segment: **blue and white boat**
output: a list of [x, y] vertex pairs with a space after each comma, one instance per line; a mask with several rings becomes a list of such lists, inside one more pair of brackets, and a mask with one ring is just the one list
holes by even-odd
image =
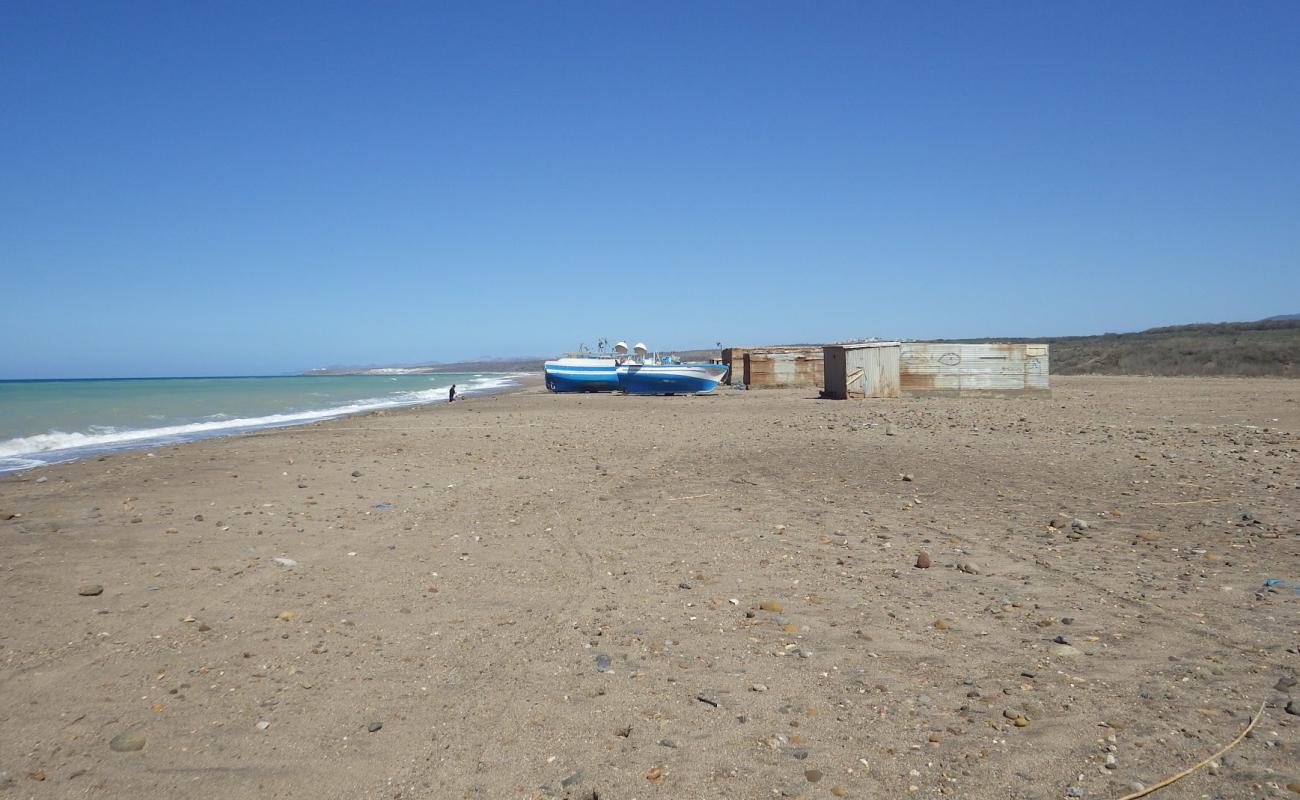
[[615, 354], [603, 353], [577, 353], [544, 362], [546, 388], [554, 392], [608, 392], [620, 389], [615, 367], [627, 354], [627, 345], [620, 341], [615, 347]]
[[643, 363], [628, 361], [617, 366], [616, 371], [619, 389], [626, 394], [662, 395], [706, 393], [716, 388], [727, 372], [728, 367], [722, 364], [706, 363], [682, 363], [673, 359], [647, 357], [644, 344], [636, 344], [637, 355]]

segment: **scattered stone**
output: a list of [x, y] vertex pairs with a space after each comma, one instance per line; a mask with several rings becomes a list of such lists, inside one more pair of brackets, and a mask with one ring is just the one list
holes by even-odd
[[361, 477], [363, 473], [359, 470], [354, 470], [351, 472], [351, 476], [355, 478], [357, 477]]
[[201, 623], [197, 626], [197, 630], [201, 632], [207, 632], [211, 630], [211, 626], [206, 623]]
[[1070, 785], [1066, 787], [1065, 792], [1067, 796], [1076, 798], [1085, 796], [1083, 790], [1076, 786]]
[[1083, 655], [1082, 651], [1068, 644], [1056, 644], [1048, 650], [1053, 656], [1064, 657], [1071, 657]]
[[751, 691], [760, 693], [768, 691], [768, 687], [764, 684], [760, 683], [755, 683], [750, 686]]
[[896, 426], [891, 423], [886, 425], [885, 430], [885, 435], [890, 436], [896, 435], [897, 431]]
[[619, 738], [629, 738], [631, 734], [632, 730], [632, 726], [629, 725], [615, 730], [615, 736]]
[[40, 484], [47, 482], [48, 478], [47, 476], [41, 476], [35, 480], [35, 483]]
[[262, 720], [256, 723], [256, 728], [261, 731], [265, 731], [270, 727], [271, 723], [265, 720]]
[[377, 732], [382, 729], [383, 723], [379, 721], [374, 721], [369, 723], [367, 727], [368, 732], [372, 733]]
[[679, 588], [689, 590], [693, 588], [693, 586], [690, 582], [683, 581], [678, 584]]
[[1074, 619], [1070, 617], [1063, 617], [1060, 622], [1064, 625], [1073, 625]]
[[610, 656], [604, 654], [600, 654], [595, 657], [595, 665], [598, 672], [605, 672], [609, 671], [612, 665], [612, 660]]
[[903, 473], [899, 475], [903, 482], [914, 482], [914, 476], [909, 473]]
[[960, 571], [967, 574], [976, 575], [981, 574], [981, 569], [975, 562], [966, 561], [958, 563], [957, 568]]
[[1294, 793], [1300, 794], [1300, 782], [1292, 782], [1287, 784], [1286, 783], [1286, 788], [1290, 791]]
[[804, 772], [806, 780], [810, 783], [817, 783], [823, 778], [823, 774], [820, 770], [814, 769], [809, 769]]
[[1087, 530], [1090, 526], [1088, 522], [1080, 518], [1076, 518], [1070, 521], [1070, 527], [1075, 530]]
[[143, 749], [147, 740], [141, 733], [130, 731], [125, 731], [112, 738], [109, 743], [110, 749], [115, 752], [135, 752]]
[[933, 623], [933, 627], [939, 630], [948, 630], [950, 626], [944, 619], [940, 618]]
[[1273, 687], [1275, 691], [1281, 692], [1285, 692], [1296, 685], [1298, 683], [1295, 679], [1288, 676], [1282, 676]]
[[1295, 700], [1291, 700], [1286, 704], [1285, 709], [1286, 713], [1296, 716], [1300, 716], [1300, 704]]
[[294, 620], [296, 616], [293, 612], [288, 611], [284, 611], [277, 614], [277, 619], [288, 622]]
[[18, 516], [16, 513], [5, 510], [0, 510], [0, 520], [8, 521], [13, 519]]
[[656, 766], [650, 769], [646, 774], [646, 779], [652, 783], [657, 782], [661, 779], [663, 772], [661, 767]]
[[133, 524], [138, 524], [143, 522], [143, 517], [139, 516], [133, 516], [130, 521]]
[[833, 796], [843, 798], [848, 796], [848, 792], [847, 788], [840, 784], [836, 784], [830, 788], [830, 792]]
[[676, 741], [669, 739], [663, 739], [658, 742], [658, 745], [664, 747], [672, 749], [676, 749], [678, 745]]
[[773, 600], [765, 600], [760, 603], [759, 608], [762, 610], [775, 613], [780, 613], [784, 611], [783, 603]]
[[78, 594], [82, 596], [90, 597], [102, 595], [104, 589], [102, 585], [94, 584], [87, 584], [78, 588]]
[[294, 560], [289, 558], [280, 557], [276, 557], [271, 560], [276, 564], [288, 568], [296, 567], [299, 563]]
[[921, 569], [929, 569], [932, 565], [932, 560], [929, 554], [922, 550], [917, 556], [914, 567]]

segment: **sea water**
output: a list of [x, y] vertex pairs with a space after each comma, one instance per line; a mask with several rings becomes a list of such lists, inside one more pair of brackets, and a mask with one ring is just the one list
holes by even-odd
[[374, 410], [446, 401], [448, 388], [456, 383], [458, 395], [481, 393], [511, 385], [511, 376], [504, 373], [439, 373], [435, 374], [182, 378], [0, 381], [0, 472], [8, 472], [120, 450], [143, 448], [282, 425], [298, 424]]

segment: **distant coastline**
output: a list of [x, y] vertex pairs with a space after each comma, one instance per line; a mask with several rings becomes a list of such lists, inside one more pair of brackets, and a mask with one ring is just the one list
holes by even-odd
[[539, 357], [510, 358], [414, 365], [382, 366], [338, 366], [312, 369], [295, 374], [303, 376], [366, 375], [417, 375], [453, 373], [502, 372], [516, 373], [541, 372], [545, 358]]

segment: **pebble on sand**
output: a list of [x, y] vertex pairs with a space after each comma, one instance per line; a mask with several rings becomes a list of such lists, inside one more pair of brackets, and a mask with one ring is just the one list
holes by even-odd
[[102, 585], [94, 584], [87, 584], [78, 588], [78, 594], [82, 596], [90, 597], [102, 595], [104, 589]]
[[133, 752], [141, 750], [144, 748], [146, 741], [145, 737], [140, 733], [131, 731], [127, 731], [118, 734], [110, 740], [109, 746], [112, 751], [117, 752]]
[[382, 722], [378, 721], [372, 721], [367, 727], [368, 732], [374, 733], [380, 730], [383, 726]]
[[765, 600], [760, 602], [759, 608], [762, 610], [777, 613], [782, 613], [784, 610], [783, 604], [774, 600]]
[[932, 567], [932, 560], [929, 554], [925, 550], [918, 553], [915, 563], [915, 568], [926, 569]]
[[1082, 651], [1068, 644], [1056, 644], [1048, 650], [1053, 656], [1066, 657], [1070, 657], [1083, 655]]

